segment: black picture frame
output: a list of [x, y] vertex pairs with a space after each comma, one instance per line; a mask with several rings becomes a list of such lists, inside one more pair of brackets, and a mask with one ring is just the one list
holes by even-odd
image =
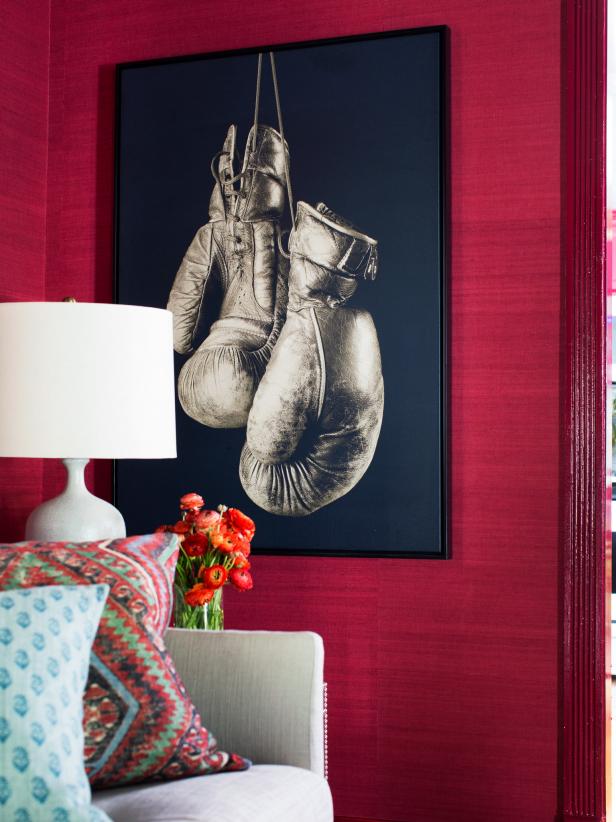
[[[336, 186], [345, 203], [374, 201], [350, 214], [324, 191], [320, 198], [379, 241], [380, 267], [391, 266], [372, 283], [361, 283], [360, 305], [372, 310], [381, 343], [385, 381], [385, 415], [374, 461], [352, 491], [309, 517], [276, 517], [257, 508], [234, 482], [243, 434], [236, 430], [208, 429], [187, 418], [178, 402], [178, 461], [114, 461], [113, 500], [124, 515], [129, 533], [143, 533], [177, 517], [178, 495], [193, 490], [205, 495], [208, 506], [223, 502], [246, 511], [258, 524], [252, 552], [273, 555], [450, 559], [449, 521], [448, 436], [448, 29], [441, 26], [118, 64], [116, 76], [115, 233], [115, 302], [163, 306], [162, 292], [169, 289], [183, 254], [199, 226], [207, 222], [212, 179], [208, 174], [213, 147], [219, 149], [225, 132], [220, 113], [231, 99], [227, 123], [241, 120], [241, 146], [253, 121], [254, 75], [244, 71], [260, 52], [276, 54], [285, 132], [291, 150], [291, 174], [297, 199], [315, 200], [301, 194], [322, 174], [321, 185], [339, 170]], [[343, 94], [359, 65], [358, 87], [365, 91], [365, 128], [370, 134], [356, 151], [358, 90]], [[403, 229], [386, 248], [367, 216], [386, 227], [387, 207], [418, 247], [407, 245]], [[347, 191], [357, 184], [349, 164], [359, 156], [369, 157], [366, 190]], [[338, 91], [316, 97], [299, 75], [307, 66], [320, 74], [320, 88]], [[334, 146], [323, 173], [312, 155], [322, 158], [330, 134], [347, 134], [342, 146]], [[389, 304], [383, 296], [377, 309], [370, 305], [382, 278], [387, 283]], [[353, 121], [354, 131], [335, 125], [347, 117]], [[365, 150], [378, 145], [379, 133], [384, 137], [377, 157]], [[310, 154], [312, 158], [303, 176], [300, 157]], [[298, 78], [288, 68], [297, 53]], [[408, 473], [399, 462], [407, 447]], [[425, 394], [427, 401], [413, 399], [411, 391]], [[272, 99], [267, 119], [274, 126]], [[293, 84], [295, 79], [294, 105], [288, 105]], [[384, 434], [386, 455], [378, 456]], [[186, 358], [176, 356], [177, 370]], [[204, 108], [216, 96], [216, 107]], [[386, 95], [369, 92], [386, 88]], [[429, 477], [423, 484], [418, 471]]]

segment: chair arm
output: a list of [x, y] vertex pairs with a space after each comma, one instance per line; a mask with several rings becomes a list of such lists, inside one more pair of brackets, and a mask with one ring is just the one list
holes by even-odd
[[165, 642], [190, 695], [206, 726], [215, 735], [223, 749], [245, 755], [256, 764], [287, 764], [311, 770], [320, 775], [324, 775], [323, 684], [324, 649], [321, 637], [311, 632], [217, 631], [170, 629], [165, 633]]

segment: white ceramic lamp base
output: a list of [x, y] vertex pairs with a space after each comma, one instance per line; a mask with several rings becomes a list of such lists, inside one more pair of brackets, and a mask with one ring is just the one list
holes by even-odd
[[89, 459], [63, 459], [68, 475], [66, 486], [62, 494], [38, 506], [30, 515], [27, 521], [25, 534], [26, 540], [43, 541], [86, 541], [126, 537], [126, 528], [122, 515], [113, 505], [91, 494], [86, 488], [84, 471]]

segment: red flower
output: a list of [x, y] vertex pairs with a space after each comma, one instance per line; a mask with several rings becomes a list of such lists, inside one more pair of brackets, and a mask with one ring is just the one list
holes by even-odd
[[249, 571], [242, 569], [234, 568], [230, 571], [229, 576], [230, 580], [235, 587], [242, 591], [250, 590], [253, 586], [253, 582], [252, 577]]
[[250, 564], [248, 561], [246, 556], [241, 552], [237, 552], [235, 556], [235, 560], [234, 567], [240, 569], [250, 569]]
[[232, 553], [237, 548], [236, 541], [236, 535], [223, 525], [215, 532], [210, 532], [210, 542], [212, 547], [226, 554]]
[[219, 549], [224, 553], [230, 553], [234, 551], [240, 551], [247, 557], [250, 553], [250, 543], [244, 533], [237, 530], [227, 521], [225, 513], [218, 529], [214, 532], [210, 532], [210, 538], [212, 546]]
[[255, 533], [255, 525], [253, 520], [236, 508], [229, 508], [225, 513], [225, 517], [226, 519], [233, 529], [241, 534], [249, 541], [251, 541]]
[[199, 509], [203, 507], [205, 503], [202, 497], [194, 492], [183, 495], [180, 499], [180, 508], [183, 510], [190, 510]]
[[170, 525], [160, 525], [155, 529], [155, 533], [164, 533], [173, 532], [174, 530], [174, 526]]
[[183, 521], [190, 524], [194, 524], [199, 513], [199, 509], [189, 510], [185, 511], [183, 517]]
[[200, 534], [189, 534], [183, 539], [182, 547], [189, 557], [194, 557], [203, 556], [208, 547], [208, 541], [206, 537]]
[[217, 511], [209, 510], [204, 510], [197, 513], [194, 521], [198, 530], [205, 531], [214, 526], [220, 519], [220, 515]]
[[227, 581], [227, 570], [221, 565], [214, 565], [203, 569], [202, 568], [201, 575], [204, 583], [209, 587], [215, 589], [221, 587]]
[[242, 534], [236, 533], [236, 548], [247, 557], [251, 554], [251, 548], [250, 541]]
[[192, 607], [201, 606], [209, 602], [212, 598], [215, 592], [214, 589], [206, 587], [203, 583], [197, 583], [194, 587], [184, 593], [184, 601]]
[[184, 535], [190, 532], [190, 525], [184, 521], [180, 520], [172, 527], [172, 531], [177, 534]]

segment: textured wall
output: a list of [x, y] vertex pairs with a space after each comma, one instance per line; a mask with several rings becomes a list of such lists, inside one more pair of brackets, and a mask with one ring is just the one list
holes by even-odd
[[[248, 595], [227, 595], [227, 622], [231, 628], [317, 629], [325, 638], [330, 696], [330, 779], [339, 816], [410, 822], [552, 822], [556, 808], [557, 670], [558, 387], [560, 282], [560, 0], [432, 0], [314, 0], [290, 4], [275, 0], [250, 5], [238, 0], [133, 0], [52, 0], [46, 298], [110, 299], [112, 291], [113, 65], [117, 62], [195, 52], [435, 24], [451, 27], [451, 510], [453, 559], [449, 562], [258, 557], [255, 561], [256, 589]], [[57, 472], [51, 468], [45, 475], [46, 492], [58, 486]], [[108, 473], [96, 476], [99, 490], [107, 490]], [[216, 498], [214, 483], [199, 490]], [[0, 270], [0, 289], [5, 289], [6, 270]]]
[[[30, 300], [45, 299], [45, 237], [48, 101], [49, 35], [49, 0], [23, 0], [3, 3], [0, 18], [0, 211], [0, 301]], [[42, 466], [41, 461], [0, 459], [0, 518], [3, 538], [20, 538], [23, 533], [24, 514], [41, 500]]]

